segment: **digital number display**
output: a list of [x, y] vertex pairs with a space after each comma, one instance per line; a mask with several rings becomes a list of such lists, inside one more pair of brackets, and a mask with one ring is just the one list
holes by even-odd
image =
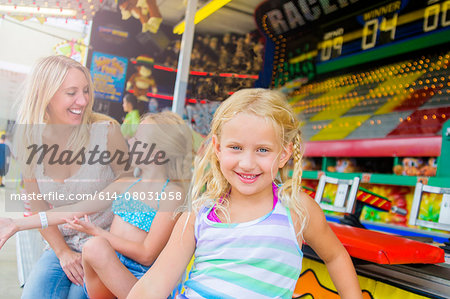
[[[399, 24], [399, 13], [397, 12], [401, 7], [401, 1], [397, 1], [386, 6], [395, 9], [395, 12], [366, 20], [364, 20], [362, 32], [353, 31], [348, 35], [360, 36], [360, 50], [366, 50], [371, 49], [382, 44], [405, 38], [405, 32], [401, 35], [396, 34], [398, 26], [408, 26], [408, 20], [413, 26], [416, 18], [418, 22], [422, 21], [422, 33], [427, 33], [450, 25], [450, 13], [448, 13], [450, 5], [450, 1], [446, 1], [442, 3], [437, 3], [416, 11], [411, 12], [401, 15]], [[342, 50], [344, 43], [344, 37], [345, 29], [341, 27], [333, 31], [324, 34], [324, 38], [319, 45], [320, 52], [319, 61], [325, 61], [338, 57], [342, 54]], [[374, 11], [389, 12], [389, 8], [385, 6]], [[376, 16], [378, 14], [374, 13], [372, 15]], [[367, 14], [369, 17], [371, 14]]]
[[[286, 14], [286, 9], [274, 14], [275, 8], [266, 14], [272, 14], [272, 25], [265, 27], [274, 42], [284, 41], [285, 47], [279, 54], [274, 57], [275, 73], [274, 83], [275, 87], [282, 85], [299, 77], [312, 78], [318, 74], [324, 73], [363, 63], [381, 59], [391, 56], [445, 43], [450, 42], [450, 0], [440, 1], [435, 0], [423, 1], [399, 0], [397, 1], [360, 1], [356, 4], [366, 4], [366, 7], [360, 5], [357, 10], [342, 9], [340, 17], [331, 14], [315, 21], [314, 26], [305, 26], [303, 33], [302, 27], [277, 35], [270, 32], [279, 32], [288, 25], [292, 27], [294, 23], [292, 17], [296, 15], [293, 11], [293, 6], [285, 3], [283, 7], [290, 7], [289, 13], [291, 18]], [[283, 22], [281, 12], [285, 13], [287, 21]], [[328, 9], [334, 5], [333, 1], [329, 1]], [[300, 7], [299, 11], [304, 13], [305, 9]], [[312, 12], [314, 7], [309, 7]], [[304, 2], [298, 1], [299, 5]], [[269, 17], [265, 18], [270, 21]]]

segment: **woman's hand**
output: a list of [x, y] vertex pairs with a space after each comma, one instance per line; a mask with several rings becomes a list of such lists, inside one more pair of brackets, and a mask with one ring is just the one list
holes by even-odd
[[18, 231], [17, 225], [14, 222], [11, 218], [0, 218], [0, 249], [2, 248], [6, 241]]
[[76, 216], [72, 219], [65, 219], [67, 223], [66, 226], [67, 227], [90, 235], [97, 236], [99, 235], [102, 229], [95, 225], [90, 222], [89, 218], [86, 214], [84, 217], [84, 221], [76, 217]]
[[78, 285], [83, 285], [84, 281], [83, 279], [84, 273], [82, 266], [82, 260], [81, 253], [70, 250], [66, 250], [61, 253], [58, 257], [60, 262], [61, 267], [71, 282]]

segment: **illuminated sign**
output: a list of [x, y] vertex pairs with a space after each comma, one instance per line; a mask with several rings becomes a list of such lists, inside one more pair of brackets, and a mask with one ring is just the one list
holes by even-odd
[[299, 0], [297, 1], [286, 1], [278, 7], [272, 9], [268, 8], [265, 8], [265, 5], [273, 5], [273, 3], [265, 2], [258, 10], [260, 11], [266, 9], [265, 15], [267, 16], [268, 25], [269, 25], [274, 34], [284, 34], [293, 31], [303, 30], [302, 27], [320, 19], [330, 14], [340, 13], [343, 8], [347, 7], [351, 4], [358, 2], [358, 0], [352, 0], [348, 1], [346, 0], [328, 1], [330, 0], [314, 1]]
[[299, 1], [286, 1], [277, 8], [263, 6], [270, 1], [264, 3], [255, 13], [258, 26], [277, 44], [274, 57], [273, 80], [273, 86], [280, 86], [298, 77], [305, 77], [311, 79], [316, 75], [413, 51], [450, 42], [450, 1], [437, 0], [421, 1], [402, 0], [392, 1]]

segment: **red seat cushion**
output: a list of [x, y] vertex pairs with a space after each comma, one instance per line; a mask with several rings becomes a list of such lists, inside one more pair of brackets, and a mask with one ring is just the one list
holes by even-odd
[[353, 227], [330, 222], [329, 225], [339, 239], [352, 257], [380, 264], [398, 264], [421, 263], [440, 263], [444, 262], [444, 250], [438, 247], [409, 239], [380, 232]]

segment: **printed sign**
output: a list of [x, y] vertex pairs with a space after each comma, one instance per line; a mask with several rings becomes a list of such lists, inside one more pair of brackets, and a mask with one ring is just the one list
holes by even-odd
[[96, 52], [94, 52], [92, 58], [91, 69], [91, 73], [94, 84], [96, 98], [104, 99], [116, 102], [120, 102], [123, 96], [124, 91], [127, 67], [128, 62], [127, 58]]

